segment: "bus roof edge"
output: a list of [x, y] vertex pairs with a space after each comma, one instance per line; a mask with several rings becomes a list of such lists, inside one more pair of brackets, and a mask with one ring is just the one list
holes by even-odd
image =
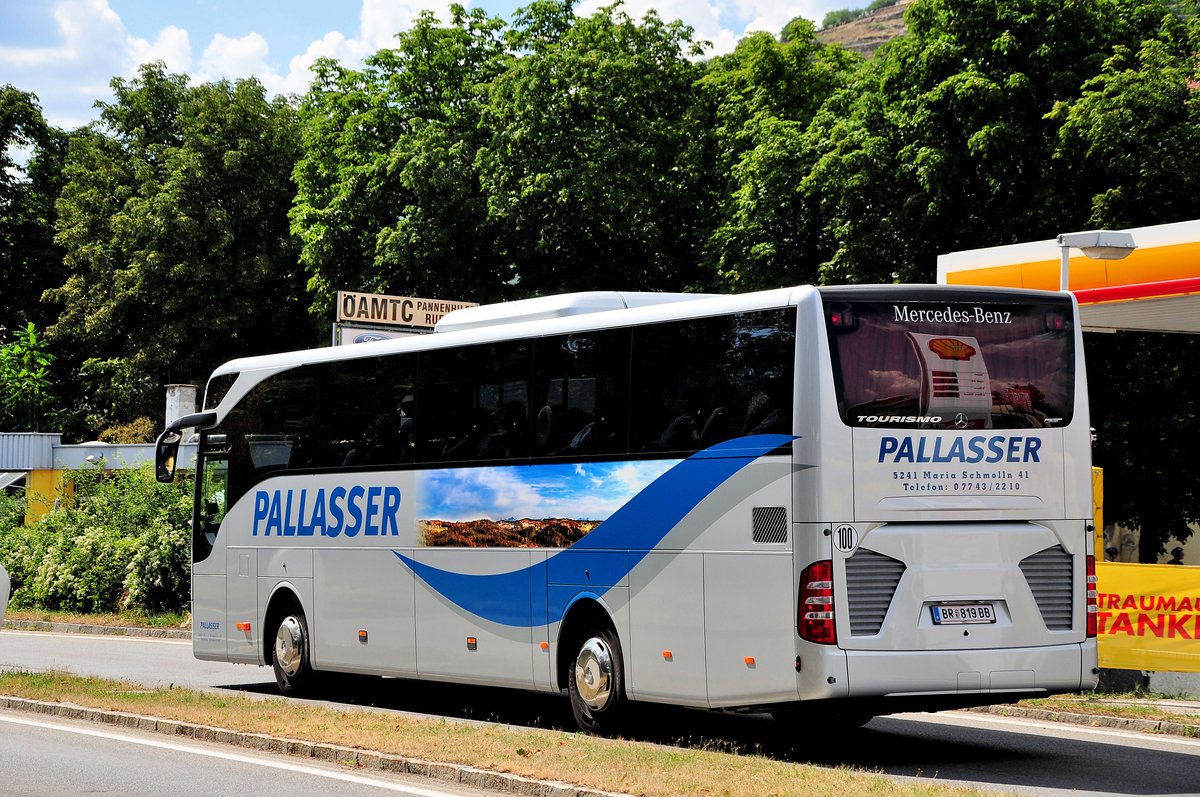
[[448, 313], [435, 325], [434, 332], [455, 331], [527, 321], [544, 320], [706, 298], [712, 298], [714, 294], [599, 291], [593, 291], [540, 297], [465, 308]]

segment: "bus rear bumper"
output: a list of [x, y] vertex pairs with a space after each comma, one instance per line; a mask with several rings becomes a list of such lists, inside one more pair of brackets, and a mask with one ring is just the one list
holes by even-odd
[[959, 695], [1060, 693], [1094, 689], [1098, 681], [1097, 651], [1095, 638], [1081, 643], [1024, 648], [947, 651], [845, 651], [848, 683], [848, 697], [892, 697], [926, 695]]

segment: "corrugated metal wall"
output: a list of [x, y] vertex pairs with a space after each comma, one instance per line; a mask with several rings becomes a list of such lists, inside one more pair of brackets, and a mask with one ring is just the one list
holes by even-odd
[[61, 443], [61, 433], [0, 433], [0, 470], [16, 470], [49, 469], [53, 467], [54, 458], [53, 447]]

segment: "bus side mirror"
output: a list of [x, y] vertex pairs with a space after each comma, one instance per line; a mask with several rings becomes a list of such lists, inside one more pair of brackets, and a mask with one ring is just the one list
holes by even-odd
[[155, 461], [156, 478], [158, 482], [168, 483], [174, 480], [176, 462], [181, 436], [179, 431], [168, 428], [158, 438], [156, 442]]
[[211, 410], [181, 417], [170, 423], [156, 441], [155, 462], [156, 480], [164, 483], [173, 481], [176, 469], [176, 462], [183, 429], [194, 427], [203, 428], [212, 426], [216, 422], [217, 414]]

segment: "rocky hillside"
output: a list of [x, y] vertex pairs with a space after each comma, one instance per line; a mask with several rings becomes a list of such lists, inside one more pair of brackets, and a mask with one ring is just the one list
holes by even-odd
[[869, 58], [881, 44], [906, 32], [903, 18], [904, 12], [912, 0], [900, 0], [896, 4], [879, 10], [872, 14], [836, 27], [819, 31], [817, 36], [820, 41], [831, 43], [838, 43]]

